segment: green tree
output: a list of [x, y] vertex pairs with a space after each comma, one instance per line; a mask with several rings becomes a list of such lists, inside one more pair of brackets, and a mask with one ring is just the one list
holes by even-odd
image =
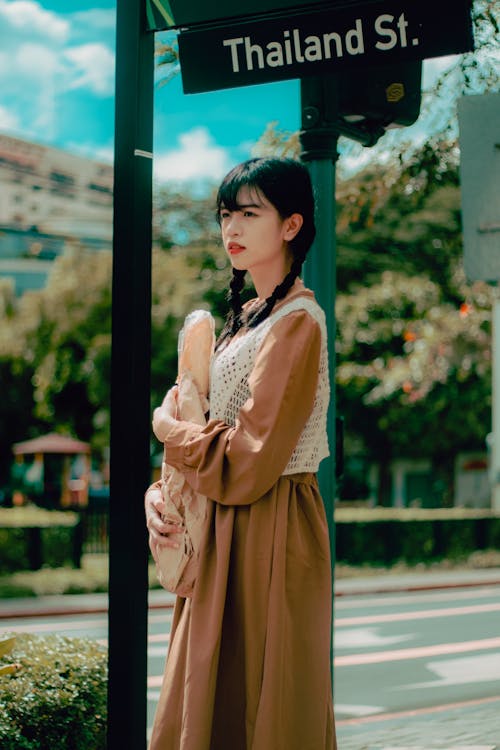
[[30, 401], [26, 403], [27, 413], [47, 426], [73, 433], [85, 440], [90, 439], [94, 428], [93, 420], [106, 393], [105, 379], [95, 366], [102, 358], [102, 350], [109, 349], [111, 287], [110, 289], [111, 253], [95, 253], [80, 247], [73, 247], [55, 261], [46, 286], [43, 290], [26, 293], [22, 296], [10, 321], [8, 332], [3, 341], [4, 356], [8, 355], [25, 372], [31, 372], [34, 408], [31, 414]]
[[[489, 426], [489, 410], [491, 403], [491, 289], [482, 282], [463, 288], [465, 301], [458, 305], [445, 301], [440, 287], [428, 278], [409, 278], [401, 274], [385, 272], [378, 283], [357, 289], [357, 293], [339, 295], [337, 308], [339, 331], [337, 346], [339, 363], [337, 371], [340, 404], [349, 412], [354, 428], [363, 438], [371, 453], [380, 457], [387, 452], [400, 456], [435, 456], [452, 455], [461, 449], [482, 449]], [[380, 438], [385, 435], [390, 446], [380, 444]]]
[[[91, 251], [77, 246], [67, 248], [66, 253], [55, 261], [45, 289], [26, 293], [17, 301], [9, 284], [0, 285], [0, 376], [5, 397], [0, 405], [0, 484], [6, 481], [12, 443], [45, 430], [56, 430], [73, 434], [84, 440], [91, 440], [95, 448], [103, 448], [109, 442], [109, 408], [111, 365], [111, 253]], [[220, 317], [224, 314], [228, 264], [225, 254], [213, 241], [217, 231], [212, 197], [196, 200], [164, 190], [157, 194], [158, 209], [155, 215], [155, 246], [153, 251], [152, 320], [152, 405], [157, 404], [177, 375], [177, 335], [185, 315], [196, 307], [210, 307]]]
[[425, 274], [442, 286], [445, 296], [457, 297], [452, 279], [453, 271], [462, 254], [460, 212], [460, 195], [458, 181], [458, 151], [454, 143], [432, 140], [403, 164], [396, 158], [391, 159], [384, 167], [373, 165], [354, 176], [339, 183], [337, 197], [338, 287], [343, 291], [360, 281], [360, 275], [368, 284], [386, 270], [397, 271], [408, 275]]

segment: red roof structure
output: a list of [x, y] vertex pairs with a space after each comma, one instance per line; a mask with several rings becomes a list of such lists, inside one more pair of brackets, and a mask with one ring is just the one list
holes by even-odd
[[86, 454], [90, 453], [90, 444], [77, 440], [68, 436], [55, 433], [50, 433], [43, 436], [14, 444], [12, 450], [15, 455], [36, 454], [62, 454], [66, 455], [75, 454]]

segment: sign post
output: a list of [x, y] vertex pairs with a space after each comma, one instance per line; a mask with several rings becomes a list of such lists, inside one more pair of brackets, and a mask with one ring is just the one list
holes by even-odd
[[[335, 347], [336, 325], [335, 310], [336, 288], [335, 175], [337, 158], [339, 97], [336, 79], [311, 78], [301, 81], [302, 128], [300, 133], [301, 159], [308, 165], [316, 201], [316, 239], [305, 263], [303, 276], [306, 286], [314, 290], [318, 302], [325, 312], [328, 340], [328, 355], [331, 395], [327, 419], [327, 428], [330, 451], [330, 456], [322, 461], [318, 474], [318, 478], [328, 524], [332, 567], [332, 623], [334, 599], [335, 530], [334, 513], [336, 490], [336, 409], [335, 386]], [[333, 631], [332, 627], [331, 660], [332, 684], [333, 680]]]
[[116, 71], [114, 210], [113, 247], [110, 482], [109, 622], [108, 749], [143, 750], [146, 745], [148, 547], [142, 498], [150, 480], [150, 356], [152, 159], [154, 36], [146, 33], [142, 0], [117, 0], [117, 48]]
[[469, 280], [482, 280], [493, 284], [496, 288], [492, 314], [492, 422], [489, 472], [491, 487], [491, 505], [493, 510], [500, 511], [500, 294], [499, 290], [500, 278], [500, 134], [497, 126], [500, 121], [500, 93], [461, 97], [458, 103], [461, 160], [460, 165], [464, 261], [465, 272]]

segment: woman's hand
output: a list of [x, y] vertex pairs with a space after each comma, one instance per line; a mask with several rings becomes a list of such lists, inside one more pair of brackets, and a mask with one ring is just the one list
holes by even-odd
[[164, 511], [164, 502], [162, 496], [161, 491], [157, 485], [153, 485], [145, 494], [145, 507], [146, 523], [149, 533], [149, 545], [154, 559], [158, 563], [157, 548], [165, 547], [178, 548], [180, 544], [178, 535], [184, 531], [183, 527], [172, 523], [166, 523], [162, 521], [162, 514]]
[[166, 394], [161, 405], [154, 409], [152, 425], [154, 434], [160, 442], [164, 442], [166, 436], [176, 420], [177, 408], [177, 398], [178, 390], [177, 386], [173, 386]]

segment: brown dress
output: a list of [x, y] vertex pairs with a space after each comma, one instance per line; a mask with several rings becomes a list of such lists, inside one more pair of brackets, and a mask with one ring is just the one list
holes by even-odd
[[328, 528], [315, 473], [282, 475], [311, 411], [315, 397], [321, 338], [319, 324], [304, 310], [289, 313], [275, 323], [260, 348], [248, 383], [252, 396], [241, 410], [235, 427], [213, 419], [204, 427], [179, 421], [166, 438], [168, 463], [182, 471], [195, 489], [209, 498], [206, 532], [201, 546], [199, 575], [192, 598], [176, 600], [169, 651], [151, 739], [150, 750], [332, 750], [336, 749], [330, 669], [331, 603], [331, 573]]

